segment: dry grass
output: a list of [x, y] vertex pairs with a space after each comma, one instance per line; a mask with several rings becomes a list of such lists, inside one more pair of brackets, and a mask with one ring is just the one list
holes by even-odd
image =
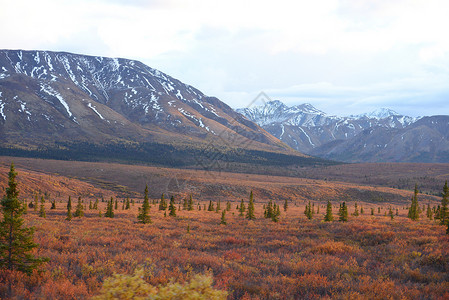
[[[103, 280], [114, 273], [132, 273], [137, 266], [143, 265], [147, 274], [145, 279], [152, 284], [164, 284], [173, 279], [181, 281], [187, 280], [191, 272], [213, 271], [216, 288], [225, 289], [230, 293], [230, 299], [238, 299], [245, 296], [253, 299], [330, 298], [382, 298], [389, 299], [448, 298], [449, 250], [445, 228], [427, 220], [412, 222], [405, 217], [406, 211], [400, 208], [400, 215], [393, 220], [384, 216], [384, 207], [380, 214], [351, 217], [348, 223], [323, 223], [324, 203], [320, 207], [320, 213], [312, 220], [307, 220], [303, 214], [304, 205], [291, 203], [287, 212], [282, 212], [279, 224], [263, 218], [263, 204], [256, 200], [256, 220], [250, 221], [238, 216], [235, 202], [227, 216], [228, 226], [219, 225], [221, 213], [203, 211], [180, 211], [177, 218], [166, 217], [153, 206], [151, 213], [153, 224], [136, 224], [137, 202], [129, 211], [117, 210], [115, 219], [99, 218], [97, 211], [87, 210], [84, 218], [64, 221], [65, 204], [57, 203], [57, 210], [50, 210], [47, 204], [47, 219], [40, 218], [31, 210], [26, 217], [27, 225], [36, 226], [35, 240], [41, 245], [36, 254], [48, 257], [52, 260], [46, 265], [44, 274], [25, 277], [4, 272], [0, 274], [3, 284], [8, 280], [15, 280], [17, 297], [36, 298], [81, 299], [97, 294]], [[100, 203], [100, 209], [104, 212], [106, 203]], [[367, 212], [371, 204], [362, 203]], [[4, 294], [4, 285], [0, 290]]]
[[[36, 255], [49, 257], [51, 261], [44, 266], [45, 273], [29, 276], [0, 270], [0, 296], [4, 296], [7, 282], [12, 280], [16, 297], [22, 299], [85, 299], [98, 293], [104, 279], [115, 273], [132, 273], [137, 266], [144, 266], [145, 280], [154, 285], [167, 283], [171, 280], [186, 281], [192, 274], [212, 270], [215, 281], [215, 287], [229, 292], [229, 299], [330, 299], [442, 299], [449, 298], [449, 240], [444, 227], [423, 218], [415, 223], [406, 218], [406, 204], [411, 195], [409, 191], [321, 180], [228, 173], [202, 173], [198, 171], [97, 163], [81, 163], [24, 159], [17, 159], [19, 188], [28, 202], [39, 189], [57, 200], [57, 210], [50, 210], [50, 202], [46, 203], [47, 219], [39, 218], [32, 208], [25, 217], [27, 225], [36, 227], [35, 239], [40, 245]], [[179, 211], [176, 218], [167, 217], [153, 205], [151, 210], [152, 224], [136, 224], [141, 191], [147, 183], [153, 196], [165, 191], [179, 202], [190, 190], [194, 195], [195, 211]], [[114, 219], [99, 217], [99, 211], [86, 209], [85, 217], [65, 221], [67, 195], [75, 199], [81, 194], [87, 207], [94, 196], [119, 196], [120, 203]], [[355, 199], [365, 212], [359, 217], [350, 216], [347, 223], [336, 222], [323, 223], [327, 198], [333, 200], [335, 218], [338, 208], [338, 200], [348, 200], [349, 213], [353, 212]], [[247, 200], [250, 188], [255, 191], [257, 220], [250, 221], [238, 216], [237, 205], [242, 197]], [[278, 224], [263, 218], [263, 206], [269, 199], [276, 201], [282, 207], [284, 199], [290, 199], [287, 213], [283, 211]], [[209, 199], [220, 200], [223, 209], [227, 200], [231, 201], [231, 210], [226, 215], [228, 225], [219, 225], [221, 213], [203, 211]], [[385, 196], [394, 195], [381, 203], [365, 202], [356, 196], [368, 192], [381, 192]], [[304, 217], [304, 205], [310, 198], [320, 211], [312, 221]], [[0, 186], [6, 187], [6, 175], [9, 162], [4, 157], [0, 166]], [[131, 195], [137, 203], [129, 210], [121, 210], [124, 195]], [[391, 204], [400, 214], [392, 220], [384, 214]], [[162, 185], [167, 179], [173, 184], [177, 180], [178, 186]], [[100, 210], [105, 213], [106, 203], [100, 201]], [[369, 215], [372, 207], [376, 215]], [[69, 175], [77, 178], [69, 178], [62, 175]]]

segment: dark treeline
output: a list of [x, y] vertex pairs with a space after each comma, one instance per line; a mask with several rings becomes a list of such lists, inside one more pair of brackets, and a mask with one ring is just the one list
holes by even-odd
[[214, 170], [218, 169], [222, 170], [230, 168], [229, 164], [241, 163], [242, 164], [250, 163], [257, 166], [275, 166], [282, 167], [293, 165], [305, 167], [319, 165], [319, 166], [332, 165], [337, 163], [318, 158], [296, 156], [279, 153], [238, 148], [233, 149], [224, 147], [178, 147], [171, 145], [147, 142], [141, 143], [113, 143], [101, 145], [93, 143], [85, 142], [69, 143], [71, 142], [58, 142], [53, 146], [43, 147], [36, 149], [23, 149], [0, 147], [0, 155], [63, 160], [92, 161], [113, 161], [131, 163], [141, 163], [171, 167], [197, 167]]

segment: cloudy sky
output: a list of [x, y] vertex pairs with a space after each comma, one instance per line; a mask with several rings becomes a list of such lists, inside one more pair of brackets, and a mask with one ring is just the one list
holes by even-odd
[[449, 113], [449, 0], [370, 0], [262, 1], [228, 0], [224, 1], [198, 0], [183, 1], [177, 0], [105, 0], [49, 1], [0, 0], [0, 49], [38, 49], [137, 59], [199, 89], [208, 95], [216, 96], [233, 107], [246, 107], [262, 90], [273, 99], [278, 99], [290, 105], [307, 102], [330, 114], [341, 115], [355, 114], [385, 107], [413, 116]]

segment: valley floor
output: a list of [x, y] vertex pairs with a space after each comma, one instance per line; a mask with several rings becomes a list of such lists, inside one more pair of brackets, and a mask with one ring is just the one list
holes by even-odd
[[[8, 283], [12, 282], [15, 297], [19, 299], [85, 299], [99, 294], [104, 281], [115, 274], [132, 274], [138, 268], [144, 269], [144, 280], [151, 285], [164, 285], [172, 281], [187, 282], [195, 274], [213, 274], [214, 288], [228, 292], [229, 299], [449, 299], [449, 240], [445, 227], [428, 218], [422, 212], [419, 222], [407, 219], [407, 209], [413, 192], [381, 184], [386, 178], [415, 177], [418, 171], [400, 173], [396, 170], [408, 170], [403, 165], [386, 168], [385, 178], [379, 180], [382, 167], [377, 164], [352, 172], [355, 183], [351, 182], [351, 165], [328, 167], [327, 172], [332, 181], [322, 176], [327, 170], [309, 170], [307, 178], [258, 175], [98, 163], [56, 161], [21, 158], [0, 157], [0, 193], [4, 193], [9, 165], [13, 159], [19, 174], [17, 178], [21, 199], [30, 203], [36, 194], [49, 197], [45, 204], [46, 218], [41, 218], [33, 208], [29, 208], [25, 217], [25, 226], [35, 226], [35, 241], [40, 244], [35, 254], [51, 259], [43, 267], [44, 272], [29, 276], [0, 269], [0, 297], [5, 298]], [[143, 198], [142, 193], [145, 183], [149, 186], [151, 202], [157, 202], [162, 192], [176, 198], [177, 217], [169, 217], [168, 212], [160, 211], [157, 204], [153, 204], [150, 213], [152, 224], [137, 224], [137, 217]], [[363, 207], [364, 213], [357, 217], [350, 215], [348, 222], [323, 222], [327, 200], [332, 201], [334, 218], [338, 219], [338, 204], [346, 200], [351, 215], [356, 200], [359, 208]], [[239, 215], [237, 207], [243, 197], [247, 206], [250, 190], [254, 191], [256, 219], [250, 221]], [[73, 211], [79, 195], [84, 200], [85, 217], [65, 221], [67, 199], [71, 194]], [[282, 207], [279, 222], [264, 218], [264, 206], [271, 199]], [[225, 213], [227, 225], [220, 225], [221, 212], [205, 210], [211, 200], [216, 206], [219, 199], [223, 210], [229, 200], [230, 210]], [[447, 165], [425, 165], [429, 177], [443, 179]], [[106, 202], [111, 196], [119, 200], [114, 218], [105, 218]], [[420, 205], [438, 205], [442, 199], [437, 196], [418, 194]], [[180, 202], [191, 193], [194, 201], [194, 211], [184, 210]], [[375, 186], [362, 183], [362, 173], [370, 173], [380, 184]], [[304, 211], [309, 200], [317, 211], [312, 220], [305, 218]], [[127, 195], [136, 202], [128, 210], [123, 209], [123, 201]], [[98, 210], [89, 208], [89, 203], [100, 199]], [[390, 207], [399, 214], [392, 219], [387, 215]], [[56, 209], [50, 210], [50, 201], [56, 200]], [[285, 200], [289, 203], [287, 211], [282, 210]]]
[[[46, 205], [47, 218], [39, 218], [31, 208], [26, 216], [26, 224], [36, 227], [35, 239], [40, 245], [37, 255], [50, 258], [50, 262], [44, 266], [45, 272], [40, 275], [36, 273], [29, 277], [2, 271], [0, 293], [5, 296], [5, 281], [13, 280], [15, 296], [19, 298], [46, 299], [82, 299], [99, 293], [103, 281], [115, 273], [131, 273], [140, 266], [145, 270], [145, 280], [154, 285], [165, 284], [172, 280], [183, 282], [196, 273], [213, 272], [214, 288], [228, 291], [230, 299], [310, 299], [314, 298], [353, 299], [441, 299], [449, 297], [449, 249], [445, 227], [426, 219], [414, 222], [406, 218], [406, 210], [401, 206], [395, 206], [400, 214], [392, 220], [384, 214], [388, 206], [383, 203], [378, 214], [378, 205], [359, 203], [364, 209], [364, 214], [358, 217], [350, 216], [348, 222], [322, 222], [325, 209], [324, 203], [314, 205], [321, 210], [310, 221], [304, 217], [304, 203], [290, 203], [286, 212], [282, 211], [279, 223], [263, 218], [263, 204], [256, 200], [256, 220], [250, 221], [238, 215], [235, 201], [231, 205], [231, 210], [225, 214], [228, 225], [219, 225], [221, 213], [204, 211], [205, 202], [200, 203], [202, 210], [198, 211], [198, 203], [195, 199], [195, 211], [178, 211], [178, 217], [164, 217], [164, 212], [157, 210], [157, 206], [151, 207], [152, 224], [136, 224], [139, 202], [127, 210], [122, 210], [120, 202], [114, 218], [99, 217], [99, 211], [87, 209], [84, 217], [65, 221], [66, 203], [57, 203], [57, 210], [50, 210], [50, 204]], [[99, 202], [99, 209], [104, 213], [106, 209], [106, 203]], [[334, 203], [334, 215], [337, 219], [337, 203]], [[371, 207], [375, 209], [374, 216], [370, 215]], [[350, 213], [354, 207], [350, 204]]]

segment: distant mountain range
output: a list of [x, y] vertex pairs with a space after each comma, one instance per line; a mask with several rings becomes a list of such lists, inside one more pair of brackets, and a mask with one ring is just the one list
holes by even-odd
[[295, 151], [238, 113], [215, 97], [206, 96], [200, 91], [138, 61], [118, 58], [97, 57], [60, 52], [40, 51], [0, 50], [0, 154], [18, 155], [70, 159], [94, 160], [101, 159], [135, 161], [165, 165], [220, 168], [216, 162], [262, 164], [314, 163], [322, 160], [311, 158]]
[[324, 158], [348, 162], [449, 162], [449, 116], [438, 116], [415, 118], [399, 114], [392, 110], [384, 108], [368, 113], [346, 117], [340, 117], [329, 115], [308, 104], [303, 104], [290, 107], [277, 100], [268, 102], [265, 105], [236, 110], [293, 148], [301, 152]]

